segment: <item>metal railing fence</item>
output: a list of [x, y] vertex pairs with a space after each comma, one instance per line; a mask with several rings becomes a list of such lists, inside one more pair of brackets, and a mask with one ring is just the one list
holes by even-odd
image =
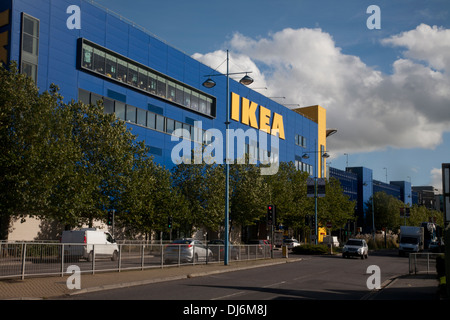
[[442, 254], [439, 253], [419, 252], [421, 253], [409, 253], [409, 274], [415, 274], [424, 273], [429, 274], [436, 273], [436, 257]]
[[[103, 271], [140, 270], [151, 268], [161, 268], [188, 265], [216, 263], [223, 263], [224, 257], [224, 245], [197, 245], [149, 243], [119, 243], [113, 247], [117, 249], [112, 252], [112, 245], [95, 245], [42, 242], [0, 242], [0, 279], [33, 277], [48, 275], [63, 276], [68, 274], [67, 270], [70, 265], [77, 265], [82, 273], [94, 273]], [[263, 259], [272, 258], [271, 246], [249, 245], [232, 245], [230, 249], [230, 262], [235, 261]], [[282, 255], [278, 251], [274, 251], [275, 255]]]

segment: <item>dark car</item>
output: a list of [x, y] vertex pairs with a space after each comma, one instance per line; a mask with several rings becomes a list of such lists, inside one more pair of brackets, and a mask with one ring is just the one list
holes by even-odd
[[[225, 241], [220, 239], [216, 239], [208, 242], [208, 248], [213, 252], [213, 256], [215, 260], [224, 260], [225, 245]], [[232, 259], [237, 260], [239, 259], [239, 248], [234, 246], [231, 244], [229, 244], [229, 249], [230, 255], [228, 256]]]
[[270, 252], [271, 246], [270, 242], [267, 240], [249, 240], [248, 243], [250, 249], [250, 253], [256, 254], [254, 253], [262, 254], [266, 253], [266, 254]]

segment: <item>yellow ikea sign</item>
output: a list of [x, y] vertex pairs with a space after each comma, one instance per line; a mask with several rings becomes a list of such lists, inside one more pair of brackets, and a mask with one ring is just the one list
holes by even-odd
[[[231, 93], [231, 119], [260, 130], [273, 135], [279, 135], [279, 138], [284, 140], [285, 136], [283, 118], [280, 114], [273, 112], [273, 116], [271, 110], [257, 104], [235, 93]], [[258, 106], [259, 108], [259, 112], [257, 112]], [[256, 117], [258, 113], [259, 117]]]

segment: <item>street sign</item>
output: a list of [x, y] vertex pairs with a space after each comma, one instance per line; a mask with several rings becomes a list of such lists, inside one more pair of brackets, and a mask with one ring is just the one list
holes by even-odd
[[329, 220], [326, 225], [326, 226], [328, 229], [332, 228], [332, 224]]

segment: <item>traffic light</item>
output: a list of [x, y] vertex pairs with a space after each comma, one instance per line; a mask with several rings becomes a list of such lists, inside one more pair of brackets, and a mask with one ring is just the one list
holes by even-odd
[[171, 229], [172, 227], [173, 220], [172, 216], [169, 216], [168, 219], [168, 228]]
[[310, 226], [310, 217], [311, 216], [307, 215], [305, 217], [305, 226]]
[[114, 221], [114, 210], [110, 210], [112, 211], [108, 211], [107, 221], [107, 225], [110, 226], [112, 226]]
[[268, 211], [267, 216], [267, 223], [268, 225], [272, 225], [275, 224], [275, 218], [276, 220], [275, 213], [275, 206], [273, 205], [268, 205], [267, 208]]

